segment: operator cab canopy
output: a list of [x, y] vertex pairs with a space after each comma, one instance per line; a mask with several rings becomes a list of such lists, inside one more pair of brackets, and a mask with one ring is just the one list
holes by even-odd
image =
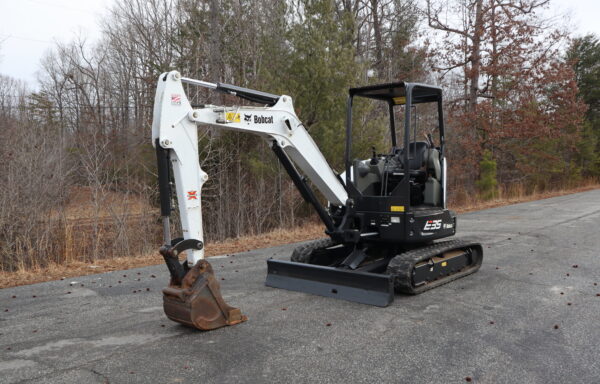
[[412, 89], [412, 97], [411, 104], [434, 102], [439, 102], [442, 98], [442, 89], [439, 87], [416, 83], [395, 82], [391, 83], [352, 88], [349, 91], [350, 96], [356, 96], [380, 100], [386, 101], [395, 105], [402, 105], [406, 103], [406, 91]]

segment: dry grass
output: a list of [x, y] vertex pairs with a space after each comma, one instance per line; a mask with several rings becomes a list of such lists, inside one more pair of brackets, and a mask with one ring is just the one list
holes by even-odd
[[[135, 257], [124, 257], [98, 260], [92, 265], [86, 262], [72, 260], [64, 264], [51, 264], [47, 267], [13, 272], [0, 272], [0, 288], [24, 285], [79, 276], [160, 264], [164, 261], [157, 252]], [[206, 252], [208, 257], [239, 252], [319, 238], [324, 236], [323, 227], [320, 223], [311, 223], [287, 231], [281, 229], [255, 236], [246, 236], [221, 242], [207, 243]], [[526, 194], [521, 189], [505, 192], [497, 199], [489, 201], [470, 200], [468, 203], [458, 204], [450, 208], [459, 213], [475, 211], [490, 208], [576, 193], [600, 188], [598, 183], [589, 182], [577, 188]]]
[[540, 192], [527, 193], [522, 186], [517, 186], [507, 190], [501, 190], [498, 198], [491, 200], [483, 201], [477, 198], [471, 199], [466, 199], [461, 202], [450, 207], [453, 210], [458, 213], [463, 213], [481, 210], [530, 201], [539, 200], [576, 193], [597, 189], [600, 189], [600, 184], [594, 180], [587, 180], [576, 187], [565, 189], [552, 190]]
[[[164, 261], [159, 254], [155, 252], [136, 257], [124, 257], [98, 260], [92, 264], [83, 261], [71, 260], [63, 264], [53, 263], [46, 267], [12, 272], [0, 271], [0, 288], [24, 285], [79, 276], [94, 274], [160, 264]], [[324, 237], [324, 230], [322, 224], [310, 223], [303, 226], [288, 230], [279, 229], [256, 236], [246, 236], [221, 242], [207, 243], [206, 252], [207, 257], [240, 252], [261, 248], [274, 246]]]

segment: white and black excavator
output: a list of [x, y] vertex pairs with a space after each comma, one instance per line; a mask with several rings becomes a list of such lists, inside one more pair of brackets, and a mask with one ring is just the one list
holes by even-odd
[[[480, 268], [483, 256], [481, 244], [468, 240], [433, 241], [456, 235], [456, 215], [446, 207], [446, 159], [444, 155], [444, 124], [441, 88], [422, 84], [402, 82], [351, 88], [348, 94], [346, 136], [345, 171], [340, 176], [331, 168], [297, 116], [291, 98], [221, 83], [213, 83], [182, 77], [176, 70], [159, 76], [154, 109], [152, 141], [156, 149], [164, 243], [160, 250], [170, 271], [170, 285], [163, 290], [164, 311], [171, 320], [203, 330], [209, 330], [242, 322], [247, 319], [240, 310], [225, 304], [210, 264], [205, 260], [201, 208], [201, 190], [208, 177], [199, 164], [197, 124], [220, 129], [252, 133], [264, 138], [291, 178], [303, 198], [313, 206], [325, 226], [327, 238], [310, 242], [296, 248], [291, 255], [291, 261], [268, 259], [266, 285], [378, 306], [387, 306], [394, 300], [394, 292], [417, 294], [475, 272]], [[388, 153], [373, 153], [369, 160], [352, 159], [352, 105], [356, 97], [384, 102], [389, 113], [391, 147]], [[207, 88], [256, 103], [262, 106], [228, 106], [204, 105], [192, 107], [184, 91], [183, 83]], [[436, 143], [430, 133], [425, 141], [417, 141], [415, 124], [416, 106], [427, 104], [437, 111]], [[183, 236], [172, 241], [170, 225], [173, 180], [175, 188]], [[397, 107], [404, 114], [403, 131], [397, 137], [395, 118]], [[329, 202], [324, 206], [312, 190], [308, 179]], [[179, 255], [185, 252], [185, 260], [179, 261]]]

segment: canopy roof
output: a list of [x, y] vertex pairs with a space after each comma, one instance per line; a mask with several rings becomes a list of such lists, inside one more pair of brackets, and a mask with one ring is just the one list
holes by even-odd
[[406, 89], [412, 87], [412, 104], [431, 102], [436, 102], [442, 99], [442, 89], [439, 87], [416, 83], [395, 82], [391, 83], [352, 88], [349, 90], [350, 96], [357, 96], [386, 101], [391, 102], [398, 105], [405, 104], [406, 98]]

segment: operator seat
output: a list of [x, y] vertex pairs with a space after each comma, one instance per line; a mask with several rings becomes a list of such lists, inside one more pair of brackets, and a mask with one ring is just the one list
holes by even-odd
[[[426, 142], [420, 141], [418, 142], [409, 143], [409, 171], [411, 178], [420, 183], [426, 182], [428, 176], [430, 145]], [[404, 157], [404, 149], [397, 149], [397, 155], [401, 163]]]
[[[442, 206], [442, 193], [441, 184], [442, 176], [440, 156], [440, 152], [438, 148], [430, 146], [429, 142], [420, 142], [409, 143], [409, 166], [411, 202], [412, 206]], [[402, 162], [404, 154], [403, 149], [397, 150], [398, 159]]]

